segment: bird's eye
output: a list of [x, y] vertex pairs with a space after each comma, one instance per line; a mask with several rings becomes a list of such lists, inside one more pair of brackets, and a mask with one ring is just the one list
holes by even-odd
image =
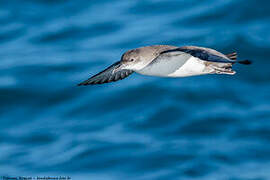
[[133, 59], [129, 60], [132, 62], [135, 60]]

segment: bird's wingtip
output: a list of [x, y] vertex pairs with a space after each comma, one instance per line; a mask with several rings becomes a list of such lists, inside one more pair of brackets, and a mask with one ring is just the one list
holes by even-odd
[[237, 62], [240, 64], [248, 65], [252, 64], [252, 61], [251, 60], [242, 60]]
[[76, 85], [78, 86], [82, 86], [91, 85], [93, 83], [88, 80], [90, 79], [87, 80], [82, 82]]

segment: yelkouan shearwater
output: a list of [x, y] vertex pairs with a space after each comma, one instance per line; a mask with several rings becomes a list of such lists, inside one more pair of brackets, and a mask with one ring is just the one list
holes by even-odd
[[88, 85], [101, 84], [120, 80], [125, 78], [134, 72], [145, 75], [153, 76], [168, 77], [182, 77], [198, 75], [211, 74], [227, 74], [232, 75], [236, 73], [236, 72], [232, 70], [232, 65], [236, 63], [243, 64], [251, 64], [251, 61], [247, 60], [237, 61], [237, 52], [225, 55], [213, 49], [201, 47], [191, 46], [187, 46], [179, 47], [167, 45], [154, 45], [150, 46], [142, 47], [130, 50], [126, 52], [122, 55], [121, 60], [115, 63], [106, 69], [77, 85]]

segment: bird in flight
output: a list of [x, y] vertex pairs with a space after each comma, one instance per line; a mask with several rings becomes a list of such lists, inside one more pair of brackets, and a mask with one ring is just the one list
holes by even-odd
[[144, 75], [164, 77], [184, 77], [197, 75], [212, 74], [227, 74], [232, 75], [236, 73], [236, 72], [232, 70], [232, 65], [236, 63], [243, 64], [251, 64], [251, 61], [247, 60], [237, 61], [237, 52], [225, 55], [213, 49], [209, 48], [200, 47], [194, 46], [185, 46], [181, 47], [166, 45], [154, 45], [152, 46], [147, 46], [134, 49], [130, 50], [126, 52], [122, 55], [121, 60], [113, 64], [104, 70], [84, 81], [77, 85], [91, 85], [107, 83], [117, 81], [126, 78], [134, 72]]

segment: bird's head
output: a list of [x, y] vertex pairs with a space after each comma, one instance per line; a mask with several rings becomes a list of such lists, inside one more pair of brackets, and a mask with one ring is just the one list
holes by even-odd
[[147, 64], [143, 59], [141, 55], [141, 49], [137, 48], [139, 49], [136, 49], [130, 50], [126, 52], [122, 55], [120, 63], [121, 63], [121, 69], [125, 69], [129, 70], [138, 71], [144, 68]]

